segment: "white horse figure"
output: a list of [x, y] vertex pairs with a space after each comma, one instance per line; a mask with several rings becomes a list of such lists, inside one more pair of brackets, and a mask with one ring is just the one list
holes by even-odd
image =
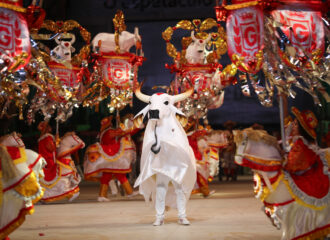
[[11, 133], [0, 137], [0, 144], [7, 146], [12, 146], [21, 147], [25, 148], [25, 145], [22, 139], [21, 138], [21, 134], [18, 133], [14, 131], [14, 132]]
[[[235, 162], [240, 165], [252, 168], [254, 172], [255, 186], [254, 190], [257, 198], [263, 201], [265, 213], [271, 218], [273, 224], [278, 228], [282, 228], [282, 239], [315, 239], [323, 237], [330, 233], [330, 193], [329, 188], [322, 192], [322, 197], [318, 197], [308, 195], [296, 185], [290, 174], [282, 168], [282, 158], [277, 140], [262, 130], [245, 129], [244, 131], [234, 130], [234, 138], [237, 148]], [[324, 181], [318, 183], [324, 186], [329, 186], [329, 167], [324, 153], [320, 153], [320, 158], [315, 169], [311, 170], [319, 174], [312, 178]], [[315, 184], [314, 188], [320, 187]]]
[[0, 197], [0, 239], [3, 239], [23, 223], [26, 215], [33, 213], [33, 203], [35, 203], [43, 196], [43, 190], [39, 183], [39, 177], [43, 177], [43, 168], [46, 164], [46, 161], [37, 153], [31, 150], [24, 148], [24, 144], [19, 135], [14, 132], [13, 133], [0, 137], [0, 144], [1, 175], [0, 182], [2, 186]]
[[0, 144], [5, 146], [12, 147], [24, 148], [24, 151], [26, 155], [26, 162], [28, 166], [32, 169], [39, 183], [39, 178], [45, 177], [44, 176], [43, 168], [44, 168], [46, 164], [46, 163], [45, 159], [39, 154], [38, 153], [34, 151], [29, 149], [25, 149], [25, 145], [22, 139], [21, 138], [21, 134], [14, 132], [11, 133], [0, 137]]
[[58, 149], [57, 150], [57, 170], [56, 177], [50, 181], [46, 181], [45, 179], [42, 179], [41, 184], [45, 188], [45, 192], [44, 197], [41, 199], [46, 202], [50, 202], [67, 198], [72, 201], [79, 196], [79, 187], [78, 185], [81, 180], [74, 163], [70, 155], [85, 147], [85, 143], [73, 132], [67, 132], [62, 138]]

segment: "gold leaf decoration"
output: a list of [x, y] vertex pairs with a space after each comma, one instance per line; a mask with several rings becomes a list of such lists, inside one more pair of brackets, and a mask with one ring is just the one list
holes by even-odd
[[211, 64], [209, 63], [213, 63], [218, 62], [216, 61], [222, 57], [216, 54], [218, 53], [214, 52], [212, 52], [208, 54], [206, 58], [207, 62], [207, 63]]
[[173, 29], [172, 27], [168, 27], [162, 34], [163, 39], [166, 41], [170, 41], [173, 34]]
[[121, 10], [117, 10], [117, 14], [116, 12], [114, 19], [113, 17], [113, 21], [116, 31], [118, 31], [120, 34], [121, 32], [126, 30], [125, 20], [124, 19], [124, 15], [122, 11]]
[[91, 38], [91, 33], [89, 32], [84, 28], [80, 26], [80, 33], [82, 37], [87, 44], [90, 44]]
[[50, 31], [54, 32], [58, 32], [58, 27], [54, 21], [50, 20], [45, 20], [42, 25], [41, 28], [44, 28]]
[[215, 47], [216, 45], [217, 53], [218, 55], [222, 55], [226, 53], [227, 51], [227, 44], [225, 40], [221, 38], [218, 38], [214, 43]]
[[76, 55], [72, 58], [71, 62], [73, 65], [80, 66], [83, 59], [87, 59], [88, 56], [90, 52], [90, 47], [91, 46], [87, 45], [83, 47], [82, 47], [79, 53], [79, 54]]
[[199, 32], [194, 35], [199, 39], [205, 39], [210, 35], [208, 33], [204, 32]]
[[191, 22], [187, 20], [181, 20], [180, 22], [176, 24], [176, 28], [179, 28], [187, 30], [193, 30], [194, 28]]
[[204, 20], [201, 25], [200, 28], [201, 31], [203, 31], [211, 29], [213, 27], [217, 27], [218, 25], [215, 19], [209, 18], [205, 20]]
[[80, 24], [74, 20], [67, 20], [69, 21], [65, 21], [63, 25], [61, 33], [62, 32], [67, 32], [75, 28], [76, 28], [80, 27]]
[[169, 43], [168, 42], [166, 47], [167, 53], [170, 57], [175, 58], [177, 57], [177, 51], [173, 44]]

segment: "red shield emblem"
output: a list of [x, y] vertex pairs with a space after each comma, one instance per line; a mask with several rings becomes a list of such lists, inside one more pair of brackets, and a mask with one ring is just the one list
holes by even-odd
[[[228, 18], [226, 23], [228, 51], [229, 56], [233, 61], [233, 54], [244, 57], [244, 63], [248, 65], [256, 61], [256, 53], [263, 48], [264, 41], [263, 40], [263, 12], [257, 7], [248, 7], [231, 11]], [[255, 72], [260, 69], [250, 69]]]
[[132, 84], [134, 76], [133, 75], [133, 70], [132, 65], [129, 61], [129, 59], [121, 58], [117, 58], [116, 56], [110, 57], [108, 57], [104, 56], [106, 57], [101, 57], [99, 58], [99, 62], [102, 66], [103, 74], [103, 80], [106, 85], [111, 88], [114, 87], [121, 88], [126, 89], [124, 88], [128, 88], [133, 85]]
[[[204, 89], [208, 89], [210, 86], [210, 79], [207, 77], [205, 76], [208, 74], [206, 70], [205, 71], [201, 70], [197, 70], [199, 71], [189, 71], [183, 76], [186, 77], [190, 80], [193, 85], [196, 92], [199, 93], [203, 91]], [[186, 86], [187, 89], [191, 87], [190, 86]]]
[[272, 11], [272, 15], [274, 19], [284, 25], [281, 29], [286, 35], [289, 39], [299, 54], [304, 55], [303, 51], [311, 53], [316, 50], [321, 50], [323, 56], [324, 48], [324, 28], [320, 12], [315, 11], [311, 10], [307, 10], [299, 11], [290, 7], [283, 7], [283, 8]]
[[79, 83], [77, 79], [77, 74], [78, 74], [80, 69], [77, 67], [68, 68], [65, 66], [59, 63], [53, 62], [54, 61], [50, 62], [49, 61], [48, 65], [52, 72], [58, 77], [62, 84], [63, 85], [70, 88], [74, 88], [77, 87], [78, 83]]
[[6, 52], [6, 55], [13, 57], [19, 55], [23, 52], [27, 53], [28, 57], [25, 62], [26, 63], [20, 66], [22, 67], [29, 61], [30, 57], [30, 44], [29, 33], [27, 23], [25, 19], [22, 14], [5, 8], [0, 8], [0, 52]]

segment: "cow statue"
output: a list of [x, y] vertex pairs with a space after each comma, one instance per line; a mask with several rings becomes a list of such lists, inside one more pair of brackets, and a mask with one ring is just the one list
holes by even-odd
[[191, 64], [203, 64], [204, 62], [204, 50], [206, 45], [211, 39], [211, 35], [207, 35], [209, 36], [205, 39], [197, 39], [194, 34], [194, 31], [192, 31], [191, 34], [192, 41], [189, 45], [186, 50], [185, 58], [186, 58], [188, 63]]
[[71, 40], [69, 41], [60, 40], [61, 35], [60, 35], [54, 39], [58, 45], [52, 50], [52, 55], [53, 55], [52, 59], [55, 61], [61, 60], [62, 61], [71, 61], [71, 56], [74, 51], [75, 53], [75, 47], [74, 49], [73, 45], [76, 39], [74, 34], [68, 34], [71, 36]]
[[[93, 51], [96, 52], [106, 53], [107, 52], [113, 52], [116, 50], [115, 35], [116, 34], [110, 33], [100, 33], [96, 35], [92, 41]], [[135, 33], [131, 33], [127, 31], [122, 31], [119, 35], [119, 43], [120, 53], [122, 53], [129, 52], [131, 47], [137, 44], [137, 42], [141, 42], [141, 36], [139, 35], [139, 31], [137, 27], [135, 27], [134, 32]], [[96, 49], [99, 48], [98, 50]]]
[[[140, 174], [135, 183], [135, 187], [139, 186], [139, 191], [147, 201], [151, 198], [155, 200], [156, 220], [152, 225], [157, 226], [164, 224], [165, 198], [167, 206], [177, 207], [178, 210], [179, 224], [188, 225], [190, 224], [186, 217], [186, 204], [196, 181], [196, 165], [193, 151], [189, 144], [186, 134], [178, 119], [185, 115], [174, 106], [175, 103], [186, 99], [193, 93], [193, 88], [183, 93], [173, 96], [163, 93], [156, 93], [150, 96], [141, 93], [140, 86], [135, 92], [137, 98], [149, 104], [137, 114], [134, 120], [136, 125], [140, 125], [142, 121], [147, 119], [147, 123], [143, 142], [140, 166]], [[176, 194], [176, 201], [168, 202], [174, 198], [174, 190]], [[168, 187], [170, 180], [172, 183], [171, 187]]]

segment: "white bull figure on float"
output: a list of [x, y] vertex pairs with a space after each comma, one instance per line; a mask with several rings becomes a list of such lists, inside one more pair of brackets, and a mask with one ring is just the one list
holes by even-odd
[[197, 39], [194, 34], [194, 31], [192, 31], [191, 34], [192, 41], [189, 45], [186, 50], [185, 58], [186, 58], [188, 63], [191, 64], [203, 64], [204, 62], [204, 50], [206, 45], [211, 39], [211, 35], [207, 35], [209, 36], [205, 39]]
[[[186, 218], [185, 207], [190, 195], [196, 180], [196, 168], [194, 154], [189, 144], [186, 134], [177, 117], [184, 116], [184, 114], [174, 106], [174, 103], [184, 100], [192, 94], [193, 88], [182, 94], [173, 96], [163, 93], [158, 93], [148, 96], [141, 93], [140, 88], [138, 88], [135, 93], [138, 99], [149, 104], [141, 111], [136, 116], [135, 123], [141, 124], [143, 119], [148, 120], [144, 136], [141, 159], [140, 174], [135, 183], [135, 187], [139, 186], [139, 192], [143, 195], [147, 201], [152, 197], [155, 202], [156, 213], [157, 211], [155, 226], [164, 224], [165, 198], [166, 200], [166, 205], [170, 205], [173, 207], [177, 207], [178, 211], [179, 223], [187, 225], [190, 223]], [[174, 186], [167, 191], [170, 180]], [[174, 199], [174, 188], [176, 195], [176, 201]]]
[[[106, 52], [111, 52], [116, 50], [115, 35], [116, 34], [110, 33], [100, 33], [96, 35], [92, 41], [93, 51], [97, 53], [97, 49], [99, 46], [99, 52], [105, 53]], [[137, 42], [141, 42], [141, 36], [139, 35], [139, 31], [137, 27], [134, 28], [134, 33], [131, 33], [127, 31], [122, 31], [119, 35], [119, 43], [120, 53], [122, 53], [129, 52], [130, 48], [137, 44]]]
[[71, 40], [69, 41], [60, 40], [61, 35], [55, 38], [55, 40], [58, 45], [52, 51], [53, 55], [55, 55], [53, 58], [53, 60], [71, 61], [71, 57], [73, 52], [75, 52], [75, 47], [74, 49], [73, 45], [76, 39], [74, 34], [68, 34], [71, 36]]

